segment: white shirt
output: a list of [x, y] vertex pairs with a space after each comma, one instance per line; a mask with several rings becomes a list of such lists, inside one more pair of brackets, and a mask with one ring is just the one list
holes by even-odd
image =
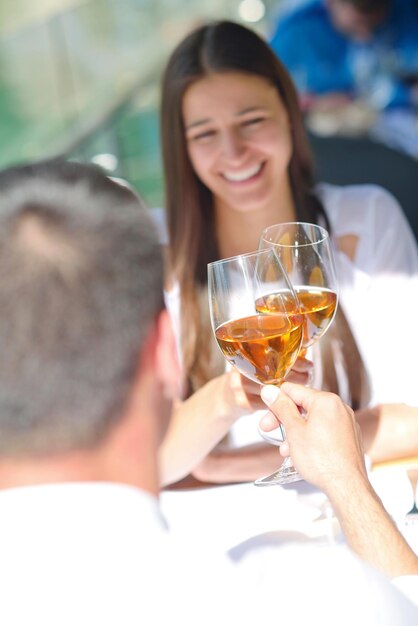
[[228, 560], [224, 554], [205, 553], [205, 535], [198, 533], [199, 541], [194, 545], [182, 542], [169, 534], [159, 512], [157, 501], [147, 494], [132, 487], [106, 483], [73, 483], [13, 489], [0, 491], [0, 623], [4, 626], [26, 626], [30, 624], [46, 626], [139, 625], [163, 626], [167, 624], [200, 625], [301, 624], [320, 623], [324, 626], [363, 624], [370, 626], [409, 626], [418, 622], [418, 610], [389, 582], [353, 557], [346, 549], [303, 545], [272, 546], [236, 548]]
[[[354, 261], [350, 260], [343, 252], [335, 251], [339, 289], [339, 299], [348, 320], [369, 376], [371, 396], [370, 407], [382, 403], [404, 403], [418, 407], [418, 387], [416, 379], [416, 355], [418, 351], [418, 335], [415, 319], [418, 308], [418, 251], [413, 234], [398, 202], [389, 192], [376, 185], [353, 185], [341, 187], [327, 184], [319, 184], [316, 189], [330, 220], [334, 240], [345, 235], [354, 235], [359, 238]], [[260, 441], [260, 436], [257, 429], [258, 421], [253, 414], [236, 421], [231, 430], [231, 445], [238, 446]], [[172, 317], [175, 328], [180, 329], [180, 295], [178, 285], [174, 285], [173, 289], [165, 294], [167, 307]], [[310, 355], [315, 364], [313, 388], [321, 388], [320, 360]], [[160, 212], [157, 219], [163, 233], [162, 217]], [[348, 400], [342, 391], [343, 400]]]

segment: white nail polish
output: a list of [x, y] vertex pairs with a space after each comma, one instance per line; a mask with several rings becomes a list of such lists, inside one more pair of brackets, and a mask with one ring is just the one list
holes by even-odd
[[261, 396], [264, 402], [268, 405], [269, 405], [275, 402], [279, 396], [281, 390], [277, 387], [272, 385], [267, 385], [262, 387], [261, 392]]

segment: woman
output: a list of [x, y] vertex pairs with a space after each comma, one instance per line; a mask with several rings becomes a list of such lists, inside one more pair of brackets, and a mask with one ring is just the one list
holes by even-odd
[[[400, 321], [397, 315], [415, 305], [418, 268], [418, 256], [413, 236], [399, 206], [390, 194], [375, 186], [334, 187], [327, 185], [314, 186], [313, 168], [295, 90], [287, 72], [264, 41], [253, 32], [229, 21], [201, 27], [185, 38], [171, 55], [163, 79], [161, 120], [168, 231], [168, 305], [179, 328], [181, 353], [189, 400], [177, 410], [187, 412], [187, 402], [194, 402], [194, 411], [210, 417], [217, 409], [212, 406], [213, 392], [205, 396], [206, 383], [224, 371], [225, 364], [214, 343], [208, 319], [206, 263], [257, 249], [259, 236], [264, 228], [277, 222], [302, 221], [324, 224], [333, 235], [340, 286], [340, 305], [331, 329], [320, 341], [314, 355], [315, 385], [339, 393], [355, 410], [362, 426], [365, 448], [374, 461], [413, 454], [418, 447], [418, 405], [410, 353], [405, 344], [411, 340], [411, 325]], [[217, 448], [194, 472], [198, 478], [215, 482], [250, 480], [277, 468], [277, 450], [257, 443], [257, 447]], [[257, 407], [256, 390], [251, 387], [251, 404], [241, 414]], [[399, 424], [404, 435], [394, 449], [393, 441]], [[304, 377], [307, 364], [300, 360], [295, 374]], [[232, 412], [233, 404], [223, 404], [222, 413]], [[238, 426], [235, 431], [246, 436], [246, 429]], [[394, 372], [395, 363], [404, 373]]]

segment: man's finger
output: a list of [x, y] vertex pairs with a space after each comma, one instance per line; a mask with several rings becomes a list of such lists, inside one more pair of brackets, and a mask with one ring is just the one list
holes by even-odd
[[274, 414], [279, 422], [283, 423], [286, 429], [297, 421], [303, 420], [297, 407], [293, 400], [289, 396], [282, 392], [279, 388], [272, 385], [267, 385], [262, 387], [261, 392], [261, 397], [267, 405], [272, 413]]
[[311, 388], [300, 385], [293, 383], [288, 382], [284, 382], [281, 387], [282, 393], [290, 398], [297, 405], [303, 408], [307, 413], [310, 408], [318, 393], [319, 392]]
[[278, 420], [275, 416], [274, 414], [269, 411], [260, 419], [259, 424], [260, 427], [262, 431], [268, 432], [277, 428], [278, 426]]
[[285, 441], [280, 445], [279, 449], [281, 456], [285, 458], [290, 456], [290, 450], [289, 445], [287, 441]]

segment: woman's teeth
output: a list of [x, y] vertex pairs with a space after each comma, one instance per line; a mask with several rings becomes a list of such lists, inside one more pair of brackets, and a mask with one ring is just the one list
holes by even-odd
[[262, 164], [258, 164], [250, 168], [236, 172], [224, 172], [223, 175], [228, 181], [235, 182], [241, 182], [249, 179], [258, 174], [261, 169]]

